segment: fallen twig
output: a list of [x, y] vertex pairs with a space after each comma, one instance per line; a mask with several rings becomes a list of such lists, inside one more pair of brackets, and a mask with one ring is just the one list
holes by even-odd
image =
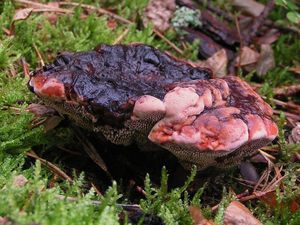
[[235, 27], [230, 27], [229, 24], [224, 21], [221, 21], [208, 11], [207, 10], [203, 10], [201, 14], [201, 18], [202, 25], [200, 29], [203, 32], [208, 34], [215, 40], [220, 43], [224, 43], [225, 45], [233, 47], [239, 44], [240, 39], [239, 41], [238, 33]]
[[95, 191], [99, 196], [103, 196], [103, 194], [101, 192], [93, 182], [91, 182], [91, 184]]
[[275, 88], [274, 90], [274, 94], [277, 96], [283, 96], [287, 97], [292, 96], [299, 93], [300, 91], [300, 84], [294, 84], [296, 85], [285, 86], [287, 87]]
[[300, 116], [292, 113], [280, 111], [281, 110], [275, 110], [273, 109], [274, 114], [279, 115], [282, 113], [284, 113], [286, 117], [288, 117], [294, 120], [300, 121]]
[[[280, 101], [281, 100], [270, 98], [272, 99], [268, 99], [272, 102], [279, 106], [290, 109], [292, 111], [296, 111], [293, 113], [300, 114], [300, 106], [292, 102], [288, 102]], [[266, 98], [264, 97], [263, 97], [264, 99]]]
[[[142, 210], [140, 206], [136, 204], [131, 204], [133, 205], [127, 204], [117, 204], [116, 203], [117, 207], [122, 208], [122, 209], [127, 211], [142, 212]], [[79, 199], [75, 197], [69, 197], [62, 195], [56, 195], [56, 198], [62, 200], [66, 200], [70, 202], [75, 202], [79, 201]], [[102, 204], [101, 201], [91, 200], [91, 204], [96, 206], [100, 206]]]
[[269, 26], [267, 27], [275, 28], [282, 31], [289, 32], [293, 32], [299, 35], [300, 35], [300, 29], [296, 27], [290, 25], [274, 23], [274, 22], [270, 20], [266, 20], [264, 23], [264, 25]]
[[[272, 89], [272, 90], [275, 96], [285, 97], [289, 97], [298, 94], [300, 91], [300, 84], [295, 84], [293, 85], [286, 86], [275, 88]], [[263, 86], [262, 84], [254, 83], [251, 84], [251, 85], [254, 90], [256, 91]]]
[[28, 152], [26, 152], [26, 155], [40, 161], [41, 163], [47, 167], [54, 173], [60, 177], [70, 182], [72, 182], [73, 181], [71, 177], [69, 176], [57, 166], [54, 164], [46, 160], [41, 158], [32, 150]]
[[[243, 40], [241, 32], [238, 18], [235, 15], [235, 24], [237, 31], [240, 43], [240, 45], [239, 49], [236, 54], [235, 52], [236, 57], [234, 58], [238, 59], [237, 58], [241, 59], [243, 44]], [[231, 74], [235, 74], [235, 64], [236, 60], [232, 60], [229, 65], [228, 73], [229, 72]], [[241, 68], [241, 60], [238, 60], [237, 62], [237, 64], [238, 62], [237, 67], [239, 71]]]
[[272, 190], [268, 191], [264, 191], [254, 192], [250, 195], [239, 198], [240, 203], [241, 202], [245, 202], [251, 200], [258, 199], [258, 198], [263, 196], [267, 194], [268, 193], [272, 192], [275, 190]]

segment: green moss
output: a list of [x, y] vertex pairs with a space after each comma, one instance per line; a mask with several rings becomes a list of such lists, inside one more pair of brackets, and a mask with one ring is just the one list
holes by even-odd
[[161, 184], [159, 188], [156, 188], [152, 186], [149, 175], [146, 176], [145, 180], [145, 184], [146, 200], [141, 200], [140, 204], [144, 211], [148, 213], [153, 213], [160, 216], [166, 224], [194, 224], [189, 214], [189, 206], [192, 201], [195, 205], [203, 190], [202, 188], [191, 202], [189, 198], [188, 194], [186, 190], [195, 177], [196, 173], [196, 168], [193, 168], [190, 176], [187, 180], [184, 186], [180, 188], [175, 188], [169, 191], [167, 187], [168, 179], [167, 171], [166, 171], [165, 166], [162, 170], [161, 180]]
[[[116, 202], [121, 197], [117, 193], [116, 183], [109, 188], [104, 196], [100, 198], [91, 190], [87, 194], [82, 194], [80, 185], [69, 185], [75, 192], [76, 201], [70, 201], [66, 198], [61, 198], [64, 193], [60, 187], [56, 186], [52, 188], [47, 188], [49, 181], [42, 173], [40, 163], [37, 161], [36, 165], [27, 170], [22, 170], [21, 167], [24, 161], [19, 158], [6, 157], [5, 165], [0, 166], [0, 170], [6, 172], [0, 174], [0, 216], [4, 216], [12, 222], [19, 224], [41, 223], [42, 224], [119, 224], [117, 215], [120, 209], [117, 207]], [[13, 180], [16, 175], [20, 175], [20, 172], [28, 181], [23, 187], [17, 187], [13, 184]], [[102, 204], [99, 206], [93, 205], [93, 200], [98, 200]]]
[[0, 29], [0, 38], [4, 38], [5, 37], [5, 33], [3, 28], [10, 29], [11, 24], [14, 13], [14, 7], [11, 1], [5, 0], [7, 1], [1, 1], [0, 6], [0, 10], [1, 14], [0, 19], [0, 27], [3, 29]]

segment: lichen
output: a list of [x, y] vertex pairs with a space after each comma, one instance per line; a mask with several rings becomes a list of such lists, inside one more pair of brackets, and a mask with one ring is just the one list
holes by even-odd
[[200, 20], [201, 12], [198, 10], [193, 10], [189, 8], [185, 7], [180, 7], [178, 8], [177, 8], [171, 21], [173, 26], [175, 29], [179, 29], [183, 27], [190, 27], [188, 26], [195, 27], [201, 27], [202, 25], [201, 21]]

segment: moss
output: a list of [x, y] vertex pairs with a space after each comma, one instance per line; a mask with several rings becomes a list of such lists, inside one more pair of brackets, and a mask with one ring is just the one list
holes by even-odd
[[[82, 194], [80, 185], [76, 185], [76, 181], [73, 185], [69, 185], [73, 190], [74, 196], [78, 200], [74, 201], [70, 201], [66, 198], [60, 198], [64, 193], [60, 187], [56, 186], [51, 189], [47, 188], [49, 180], [42, 173], [40, 164], [38, 160], [36, 165], [27, 170], [22, 170], [21, 167], [23, 162], [22, 158], [18, 158], [6, 157], [5, 163], [1, 167], [1, 171], [5, 170], [5, 173], [0, 173], [0, 216], [5, 216], [10, 222], [18, 224], [28, 224], [36, 222], [43, 224], [119, 224], [117, 215], [120, 210], [117, 206], [116, 203], [120, 196], [117, 193], [116, 183], [109, 188], [104, 196], [100, 198], [96, 196], [92, 189], [87, 194]], [[20, 187], [15, 186], [13, 181], [15, 176], [21, 173], [28, 181], [24, 186]], [[92, 203], [93, 199], [101, 202], [101, 206], [97, 206]]]
[[[146, 199], [141, 201], [140, 203], [143, 210], [148, 213], [153, 213], [160, 216], [167, 224], [194, 224], [189, 214], [189, 206], [191, 202], [196, 203], [196, 199], [190, 200], [187, 192], [187, 188], [191, 183], [195, 177], [196, 173], [196, 167], [194, 167], [189, 177], [185, 183], [181, 188], [175, 188], [169, 191], [167, 187], [168, 183], [168, 177], [167, 172], [165, 166], [162, 170], [161, 179], [161, 184], [159, 188], [156, 188], [152, 186], [149, 175], [146, 176], [145, 181], [145, 185]], [[201, 191], [197, 193], [195, 198], [200, 198]]]

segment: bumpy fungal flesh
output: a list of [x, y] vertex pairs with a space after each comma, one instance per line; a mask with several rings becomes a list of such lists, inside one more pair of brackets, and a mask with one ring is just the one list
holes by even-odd
[[119, 45], [112, 46], [102, 45], [94, 51], [78, 53], [64, 53], [59, 56], [54, 63], [32, 73], [28, 87], [48, 104], [62, 114], [66, 115], [78, 125], [89, 130], [100, 133], [108, 140], [115, 144], [128, 145], [134, 142], [142, 149], [152, 148], [151, 143], [166, 149], [175, 155], [185, 168], [189, 169], [192, 164], [196, 164], [200, 170], [209, 166], [226, 167], [240, 162], [244, 157], [252, 154], [259, 148], [267, 144], [275, 138], [278, 132], [276, 124], [271, 120], [272, 108], [256, 94], [247, 83], [236, 77], [226, 77], [222, 79], [211, 79], [211, 73], [207, 69], [194, 67], [187, 63], [176, 59], [147, 45], [134, 44], [129, 46]]
[[[277, 125], [271, 120], [272, 112], [271, 107], [262, 100], [250, 87], [247, 83], [236, 77], [226, 77], [223, 79], [202, 80], [178, 83], [175, 88], [171, 90], [165, 95], [164, 100], [166, 111], [164, 118], [157, 122], [150, 132], [148, 137], [153, 142], [167, 149], [177, 156], [187, 167], [194, 163], [200, 167], [229, 165], [233, 163], [237, 163], [244, 157], [252, 154], [259, 148], [265, 145], [277, 137], [278, 132]], [[232, 156], [234, 160], [230, 160]]]

